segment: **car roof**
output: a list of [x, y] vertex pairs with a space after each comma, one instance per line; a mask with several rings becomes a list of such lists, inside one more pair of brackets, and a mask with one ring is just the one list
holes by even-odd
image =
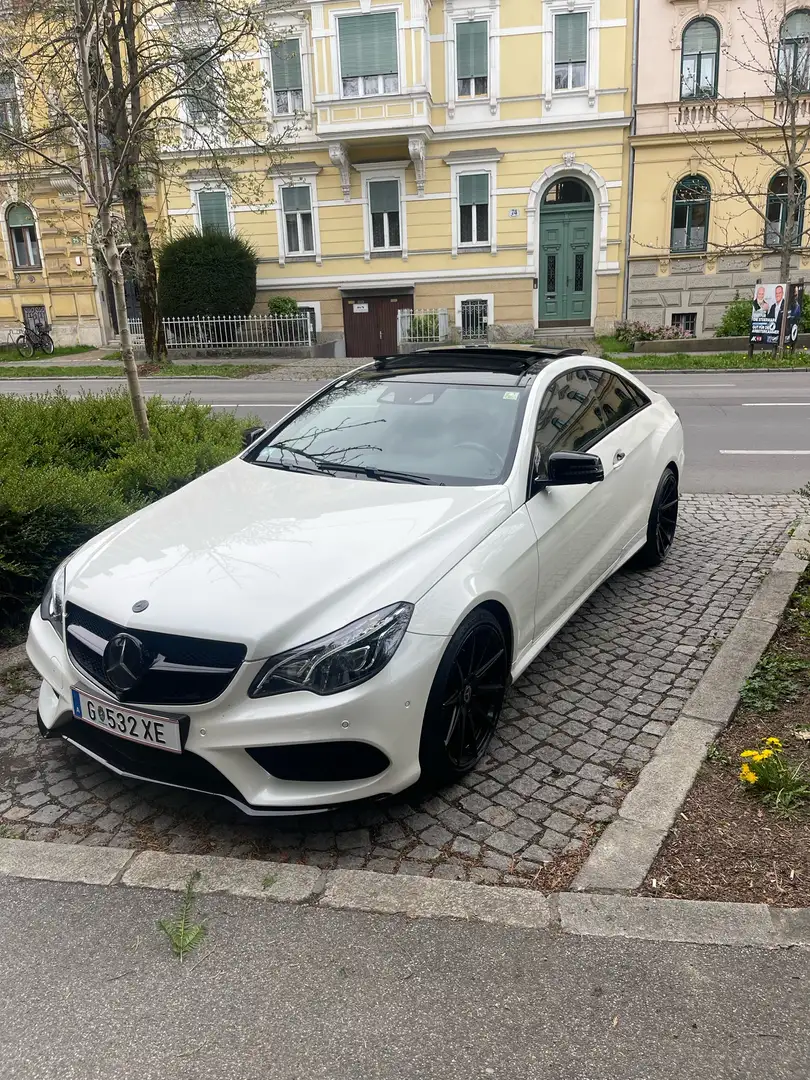
[[583, 355], [583, 349], [548, 349], [537, 346], [507, 345], [448, 345], [417, 350], [411, 353], [395, 354], [375, 357], [373, 368], [364, 370], [387, 376], [441, 375], [445, 381], [515, 383], [535, 374], [549, 363], [565, 357]]

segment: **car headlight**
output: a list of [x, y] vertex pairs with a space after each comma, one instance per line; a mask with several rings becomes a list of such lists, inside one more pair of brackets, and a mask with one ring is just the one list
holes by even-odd
[[373, 677], [391, 660], [405, 633], [413, 611], [413, 604], [401, 602], [381, 609], [350, 624], [331, 634], [271, 658], [265, 664], [248, 691], [252, 698], [302, 690], [306, 690], [321, 695], [333, 694], [359, 684]]
[[62, 623], [64, 611], [65, 581], [67, 558], [56, 569], [47, 583], [40, 605], [40, 614], [42, 619], [50, 623], [61, 636], [63, 628]]

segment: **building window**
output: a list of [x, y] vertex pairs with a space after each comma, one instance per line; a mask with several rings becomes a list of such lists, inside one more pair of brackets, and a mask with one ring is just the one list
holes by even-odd
[[474, 245], [489, 244], [489, 173], [460, 175], [458, 180], [460, 243]]
[[489, 302], [486, 298], [470, 298], [461, 301], [460, 308], [461, 335], [462, 339], [487, 339]]
[[220, 98], [217, 80], [218, 66], [210, 57], [207, 49], [195, 49], [186, 53], [183, 62], [183, 74], [185, 85], [183, 100], [187, 120], [190, 124], [210, 127], [217, 123], [220, 113]]
[[456, 45], [457, 91], [459, 97], [483, 96], [488, 94], [488, 72], [489, 30], [487, 21], [460, 22], [456, 26]]
[[0, 74], [0, 129], [16, 132], [20, 131], [20, 115], [15, 82], [12, 74]]
[[373, 250], [401, 249], [400, 222], [399, 182], [395, 180], [368, 181], [368, 190], [371, 225], [371, 246]]
[[287, 253], [291, 255], [314, 253], [314, 241], [311, 200], [311, 191], [309, 185], [282, 187], [281, 195], [285, 226], [285, 240]]
[[299, 39], [294, 38], [274, 43], [270, 50], [273, 96], [273, 112], [277, 115], [290, 115], [304, 110], [300, 44]]
[[197, 203], [200, 229], [204, 232], [209, 231], [219, 231], [226, 234], [230, 234], [230, 225], [227, 192], [221, 191], [198, 191], [197, 196]]
[[706, 98], [716, 97], [720, 36], [718, 27], [710, 18], [700, 18], [691, 22], [684, 31], [682, 39], [681, 83], [681, 99]]
[[396, 16], [394, 12], [382, 12], [364, 15], [338, 18], [338, 28], [342, 97], [352, 97], [396, 93], [399, 89], [397, 54], [397, 37]]
[[678, 312], [671, 315], [671, 323], [672, 327], [677, 328], [687, 335], [693, 337], [696, 335], [697, 318], [697, 312]]
[[[768, 187], [766, 211], [765, 245], [771, 247], [781, 246], [788, 228], [788, 177], [786, 172], [780, 170], [771, 180]], [[793, 245], [800, 245], [803, 232], [804, 206], [806, 197], [806, 185], [804, 177], [797, 173], [794, 178], [794, 196], [795, 202], [792, 226], [790, 230], [790, 240]]]
[[676, 185], [673, 202], [671, 248], [672, 252], [693, 252], [706, 251], [711, 189], [707, 180], [703, 176], [693, 175], [684, 178]]
[[34, 216], [30, 208], [24, 204], [18, 203], [9, 207], [6, 218], [11, 246], [14, 267], [20, 269], [41, 269], [41, 257]]
[[585, 87], [587, 76], [587, 39], [588, 33], [587, 14], [583, 12], [556, 15], [554, 19], [554, 84], [555, 90], [567, 90]]
[[810, 88], [810, 11], [800, 10], [791, 13], [783, 22], [780, 35], [778, 66], [782, 92], [807, 92]]

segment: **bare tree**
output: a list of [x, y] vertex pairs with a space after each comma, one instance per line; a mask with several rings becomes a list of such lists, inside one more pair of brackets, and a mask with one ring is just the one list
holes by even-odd
[[163, 348], [157, 310], [155, 261], [144, 205], [144, 186], [167, 188], [174, 171], [192, 164], [242, 190], [245, 198], [262, 190], [269, 165], [280, 156], [280, 142], [267, 123], [265, 75], [256, 60], [258, 47], [273, 36], [267, 17], [272, 4], [221, 0], [16, 0], [0, 39], [0, 70], [14, 77], [20, 101], [20, 117], [0, 127], [0, 158], [22, 182], [44, 172], [62, 172], [82, 192], [93, 216], [92, 239], [110, 273], [128, 381], [140, 430], [149, 432], [127, 322], [121, 254], [123, 245], [129, 248], [140, 287], [147, 352], [158, 356]]
[[715, 175], [710, 198], [714, 209], [715, 230], [723, 239], [706, 243], [705, 222], [697, 221], [694, 238], [688, 233], [695, 216], [688, 216], [688, 203], [699, 203], [707, 196], [696, 188], [690, 191], [688, 184], [682, 189], [684, 229], [683, 250], [705, 249], [714, 254], [772, 251], [780, 256], [779, 280], [790, 280], [791, 261], [803, 244], [802, 216], [806, 192], [803, 171], [808, 162], [808, 145], [810, 141], [810, 20], [792, 36], [784, 0], [768, 3], [758, 0], [753, 15], [735, 7], [734, 51], [727, 55], [727, 76], [735, 70], [749, 74], [762, 91], [756, 96], [725, 97], [714, 92], [715, 73], [701, 86], [699, 67], [694, 67], [689, 97], [681, 103], [681, 128], [700, 162]]

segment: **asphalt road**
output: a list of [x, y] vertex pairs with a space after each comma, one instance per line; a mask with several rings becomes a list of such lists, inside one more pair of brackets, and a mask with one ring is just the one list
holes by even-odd
[[180, 964], [155, 924], [178, 910], [178, 894], [0, 878], [0, 984], [3, 988], [0, 1070], [4, 1080], [219, 1080], [479, 1080], [658, 1080], [673, 1073], [683, 1080], [805, 1080], [810, 1070], [808, 950], [725, 947], [579, 937], [457, 920], [384, 916], [211, 895], [200, 898], [209, 933], [200, 949]]
[[[680, 413], [686, 433], [687, 467], [683, 485], [685, 491], [709, 493], [758, 493], [791, 492], [810, 481], [810, 373], [794, 372], [762, 373], [729, 373], [714, 371], [677, 375], [662, 373], [645, 378], [651, 387], [665, 394]], [[278, 419], [321, 384], [278, 380], [162, 379], [144, 381], [145, 392], [179, 397], [191, 394], [219, 409], [230, 409], [245, 417], [254, 415], [269, 423]], [[34, 393], [59, 386], [59, 380], [4, 380], [2, 393]], [[69, 380], [61, 383], [69, 395], [121, 385], [123, 380]]]

